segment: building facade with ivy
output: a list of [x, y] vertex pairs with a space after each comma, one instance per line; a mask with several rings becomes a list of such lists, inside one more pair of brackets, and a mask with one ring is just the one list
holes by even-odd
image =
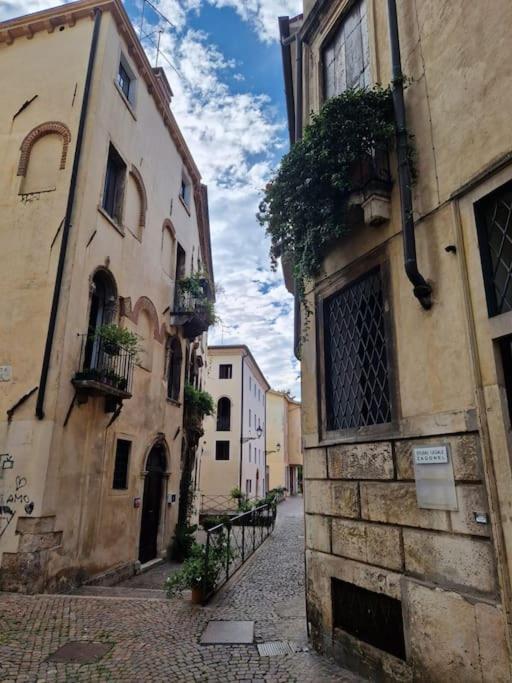
[[510, 441], [512, 389], [512, 130], [509, 124], [508, 55], [512, 4], [503, 0], [487, 5], [459, 0], [441, 4], [403, 0], [308, 0], [301, 16], [279, 20], [291, 149], [265, 192], [259, 216], [273, 240], [272, 257], [281, 259], [287, 287], [296, 294], [296, 348], [302, 362], [302, 386], [308, 622], [315, 647], [374, 680], [510, 681], [512, 542], [512, 446]]
[[132, 573], [137, 566], [164, 555], [178, 518], [180, 483], [189, 432], [184, 424], [185, 385], [200, 390], [206, 360], [207, 330], [213, 314], [213, 283], [206, 190], [171, 110], [172, 91], [161, 68], [152, 69], [121, 2], [114, 0], [83, 0], [0, 23], [0, 73], [5, 87], [0, 118], [1, 179], [0, 184], [0, 247], [5, 260], [0, 343], [0, 570], [3, 590], [57, 590], [101, 575], [103, 581]]

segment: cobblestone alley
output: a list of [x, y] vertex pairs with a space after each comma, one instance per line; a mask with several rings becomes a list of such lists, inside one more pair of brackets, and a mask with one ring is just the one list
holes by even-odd
[[[307, 649], [304, 599], [303, 520], [301, 499], [291, 499], [280, 505], [276, 530], [226, 588], [205, 608], [193, 605], [186, 599], [167, 600], [158, 588], [164, 578], [161, 566], [114, 589], [87, 589], [73, 596], [51, 595], [25, 596], [0, 593], [0, 679], [1, 683], [48, 681], [238, 681], [351, 681], [356, 679], [330, 661]], [[210, 620], [246, 620], [255, 621], [255, 642], [290, 641], [297, 653], [284, 655], [260, 656], [256, 645], [203, 645], [198, 641]], [[74, 664], [47, 661], [50, 655], [70, 641], [86, 641], [107, 645], [108, 651], [94, 663]]]

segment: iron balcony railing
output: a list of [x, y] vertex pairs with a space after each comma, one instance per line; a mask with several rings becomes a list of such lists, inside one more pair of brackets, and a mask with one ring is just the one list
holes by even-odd
[[[203, 604], [207, 602], [229, 579], [246, 561], [272, 532], [275, 526], [277, 510], [275, 504], [269, 503], [240, 514], [223, 523], [216, 525], [206, 531], [203, 578], [201, 589]], [[208, 577], [212, 576], [211, 565], [218, 549], [224, 549], [225, 565], [214, 572], [215, 580], [214, 585], [208, 585]]]
[[135, 361], [133, 352], [129, 351], [120, 345], [115, 343], [99, 334], [82, 334], [81, 339], [81, 345], [79, 369], [74, 376], [73, 383], [77, 388], [89, 392], [117, 396], [121, 398], [131, 398], [134, 365]]
[[377, 148], [365, 154], [354, 163], [351, 180], [352, 190], [362, 192], [366, 195], [376, 192], [380, 194], [387, 194], [391, 191], [392, 183], [389, 160], [389, 150], [385, 147], [383, 148]]
[[189, 291], [190, 283], [188, 280], [182, 283], [178, 280], [176, 283], [174, 301], [171, 314], [172, 324], [177, 325], [182, 325], [184, 329], [184, 335], [188, 338], [192, 338], [207, 330], [212, 322], [212, 307], [210, 299], [210, 287], [207, 279], [201, 279], [198, 284], [198, 288], [193, 291]]
[[[201, 497], [201, 506], [200, 511], [201, 515], [215, 515], [227, 513], [235, 513], [240, 512], [239, 505], [239, 501], [231, 496], [227, 495], [210, 496], [202, 494]], [[251, 503], [258, 499], [244, 496], [243, 500]]]

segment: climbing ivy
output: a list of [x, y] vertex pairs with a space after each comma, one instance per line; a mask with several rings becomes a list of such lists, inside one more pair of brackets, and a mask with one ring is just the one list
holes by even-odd
[[352, 89], [326, 101], [319, 113], [313, 114], [311, 122], [305, 129], [303, 136], [283, 158], [275, 175], [266, 187], [259, 207], [258, 220], [272, 240], [271, 255], [272, 265], [275, 270], [277, 257], [284, 252], [292, 261], [297, 293], [308, 314], [309, 309], [305, 300], [306, 282], [317, 275], [327, 251], [332, 242], [350, 231], [347, 215], [349, 194], [354, 190], [354, 167], [365, 155], [372, 154], [375, 149], [386, 147], [394, 132], [391, 90], [377, 87], [372, 89]]

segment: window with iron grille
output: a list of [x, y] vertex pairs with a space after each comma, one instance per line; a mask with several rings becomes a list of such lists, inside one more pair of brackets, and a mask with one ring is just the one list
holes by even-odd
[[382, 287], [380, 268], [371, 271], [347, 287], [326, 298], [323, 303], [325, 371], [325, 388], [326, 424], [327, 430], [344, 430], [391, 422], [391, 403]]
[[357, 0], [342, 19], [330, 41], [323, 50], [324, 80], [324, 94], [327, 99], [340, 94], [345, 90], [356, 87], [364, 88], [370, 85], [370, 72], [367, 21], [366, 0]]
[[128, 489], [128, 472], [129, 458], [131, 447], [131, 441], [123, 439], [118, 439], [116, 443], [116, 450], [114, 467], [113, 482], [112, 489]]
[[489, 316], [501, 314], [512, 310], [512, 182], [509, 182], [478, 202], [475, 207], [480, 251]]

